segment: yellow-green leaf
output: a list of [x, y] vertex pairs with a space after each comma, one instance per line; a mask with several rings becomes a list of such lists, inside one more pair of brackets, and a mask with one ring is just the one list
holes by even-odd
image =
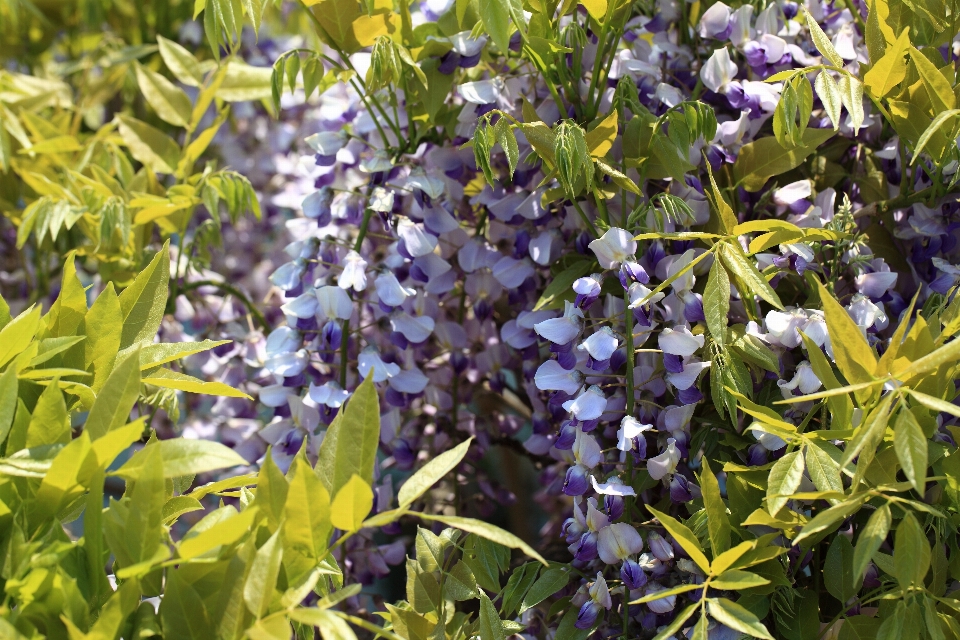
[[870, 382], [874, 379], [871, 373], [875, 370], [877, 359], [862, 332], [847, 312], [826, 288], [818, 282], [818, 288], [834, 355], [838, 367], [848, 382], [854, 384]]
[[177, 547], [179, 557], [185, 561], [199, 556], [218, 547], [231, 545], [238, 541], [249, 532], [258, 514], [258, 508], [254, 505], [234, 516], [225, 518], [209, 528], [194, 536], [186, 535]]
[[[610, 150], [616, 138], [618, 130], [618, 114], [616, 110], [613, 110], [594, 128], [585, 134], [586, 143], [591, 156], [598, 159], [602, 159]], [[604, 4], [604, 12], [605, 10], [606, 0], [594, 0]]]
[[354, 474], [337, 493], [331, 505], [331, 520], [334, 526], [344, 531], [356, 531], [360, 529], [363, 522], [373, 505], [373, 492], [369, 485], [358, 475]]
[[710, 616], [720, 623], [730, 628], [753, 637], [769, 640], [774, 640], [766, 628], [752, 612], [740, 605], [725, 598], [711, 598], [707, 600]]
[[127, 424], [130, 414], [139, 396], [140, 384], [139, 353], [135, 351], [116, 367], [107, 379], [89, 413], [84, 428], [92, 440], [96, 440], [111, 431]]
[[935, 114], [956, 108], [956, 98], [951, 85], [936, 66], [916, 48], [912, 46], [907, 50], [911, 59], [916, 67], [928, 95]]
[[185, 93], [163, 76], [137, 63], [135, 67], [139, 86], [147, 102], [161, 119], [170, 124], [184, 128], [190, 120], [192, 107], [189, 99]]
[[252, 400], [250, 396], [221, 382], [207, 382], [191, 376], [170, 370], [162, 368], [152, 372], [142, 379], [144, 383], [164, 388], [169, 388], [187, 392], [228, 397], [234, 397]]
[[844, 67], [844, 62], [818, 23], [805, 9], [801, 9], [806, 21], [812, 39], [818, 51], [834, 66], [840, 68]]
[[416, 515], [425, 520], [438, 521], [510, 548], [518, 549], [545, 565], [549, 565], [544, 558], [528, 544], [513, 534], [491, 524], [475, 519], [456, 516], [437, 515], [422, 513], [410, 514]]
[[797, 167], [823, 143], [832, 137], [835, 132], [831, 129], [807, 128], [802, 137], [802, 144], [791, 148], [783, 148], [774, 137], [764, 137], [743, 146], [734, 165], [734, 176], [736, 183], [751, 192], [759, 191], [771, 177], [779, 175]]
[[430, 460], [401, 486], [397, 496], [400, 508], [407, 507], [427, 491], [431, 487], [457, 466], [466, 454], [473, 439], [471, 436], [458, 446]]
[[906, 27], [894, 43], [888, 47], [883, 55], [867, 72], [864, 76], [864, 84], [873, 96], [877, 98], [883, 98], [904, 80], [907, 68], [905, 57], [910, 44], [909, 35], [909, 27]]
[[180, 148], [171, 138], [159, 130], [141, 121], [131, 117], [118, 114], [119, 132], [124, 142], [134, 157], [144, 165], [157, 173], [170, 174], [174, 173], [180, 158]]
[[688, 527], [671, 516], [656, 510], [648, 505], [647, 508], [661, 523], [670, 535], [672, 535], [684, 550], [697, 565], [707, 574], [710, 572], [710, 564], [698, 539]]

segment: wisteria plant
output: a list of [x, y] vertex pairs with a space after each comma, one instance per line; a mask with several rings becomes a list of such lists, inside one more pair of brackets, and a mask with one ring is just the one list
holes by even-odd
[[[182, 575], [197, 593], [210, 588], [194, 557], [246, 572], [233, 636], [353, 638], [350, 626], [391, 638], [573, 638], [738, 639], [960, 638], [960, 464], [956, 381], [960, 375], [959, 229], [960, 4], [928, 0], [765, 2], [474, 0], [301, 0], [265, 7], [257, 0], [199, 0], [193, 12], [213, 49], [208, 61], [165, 39], [158, 50], [173, 80], [143, 65], [133, 67], [149, 104], [160, 118], [180, 101], [175, 84], [213, 83], [240, 67], [245, 20], [274, 53], [272, 72], [253, 66], [237, 99], [260, 99], [259, 112], [296, 123], [303, 144], [283, 157], [282, 192], [252, 182], [266, 209], [292, 209], [285, 263], [271, 265], [271, 292], [257, 321], [271, 331], [244, 335], [245, 388], [259, 396], [261, 446], [238, 446], [260, 470], [244, 484], [211, 485], [237, 501], [203, 517], [237, 538], [177, 562], [204, 533], [184, 535], [142, 571], [167, 570], [159, 617], [154, 636], [207, 635], [223, 609], [214, 589], [183, 628], [165, 619]], [[170, 165], [162, 203], [137, 198], [127, 205], [149, 221], [176, 214], [187, 174]], [[143, 247], [166, 235], [202, 246], [201, 222], [180, 215], [181, 226], [142, 231]], [[206, 208], [219, 222], [218, 200], [195, 194], [188, 210]], [[126, 139], [132, 157], [152, 170], [153, 156]], [[314, 547], [306, 562], [290, 531], [301, 531]], [[389, 587], [397, 565], [406, 571], [405, 592]], [[204, 113], [192, 108], [183, 149]], [[12, 216], [24, 238], [34, 228], [20, 214]], [[190, 313], [169, 307], [188, 335]], [[21, 160], [9, 163], [34, 191]], [[3, 614], [16, 622], [22, 605], [13, 602]], [[115, 577], [132, 575], [118, 555]], [[510, 546], [535, 560], [520, 565]], [[301, 613], [319, 597], [321, 613]], [[127, 465], [155, 450], [149, 442]]]

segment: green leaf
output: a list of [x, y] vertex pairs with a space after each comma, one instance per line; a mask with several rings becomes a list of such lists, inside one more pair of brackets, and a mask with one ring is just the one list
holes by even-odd
[[719, 253], [725, 267], [736, 280], [738, 284], [747, 290], [741, 291], [741, 295], [757, 295], [778, 309], [783, 309], [783, 305], [778, 296], [766, 279], [757, 269], [750, 259], [744, 254], [742, 248], [729, 242], [722, 242], [719, 246]]
[[[317, 561], [326, 553], [331, 527], [331, 507], [329, 493], [302, 455], [297, 455], [294, 461], [288, 490], [275, 489], [286, 483], [282, 476], [276, 477], [279, 471], [267, 473], [270, 480], [267, 488], [270, 494], [263, 494], [271, 502], [270, 511], [275, 510], [280, 493], [285, 493], [286, 499], [282, 509], [284, 545], [289, 551], [298, 551]], [[258, 484], [258, 501], [262, 490]]]
[[41, 336], [45, 338], [74, 336], [87, 311], [87, 303], [85, 290], [76, 273], [75, 254], [71, 252], [66, 256], [63, 269], [61, 291], [50, 311], [45, 318], [47, 331]]
[[458, 601], [469, 600], [478, 597], [477, 583], [473, 573], [464, 561], [460, 559], [446, 575], [444, 581], [444, 588], [446, 596]]
[[40, 324], [41, 310], [39, 306], [33, 305], [19, 315], [0, 330], [0, 368], [27, 348], [36, 334]]
[[336, 494], [331, 506], [331, 521], [334, 526], [344, 531], [354, 532], [360, 529], [365, 518], [372, 508], [373, 504], [373, 493], [369, 485], [355, 473]]
[[397, 496], [399, 505], [401, 509], [410, 505], [457, 466], [466, 454], [473, 439], [472, 436], [458, 446], [430, 460], [401, 486]]
[[135, 67], [139, 87], [147, 102], [158, 116], [167, 123], [180, 127], [186, 127], [191, 117], [192, 105], [186, 94], [161, 75], [137, 63]]
[[738, 590], [751, 588], [765, 585], [771, 583], [769, 580], [755, 573], [734, 569], [730, 569], [725, 571], [711, 581], [709, 585], [713, 588], [723, 590]]
[[264, 6], [263, 0], [243, 0], [243, 6], [248, 18], [252, 22], [255, 33], [259, 33]]
[[888, 394], [868, 415], [864, 417], [853, 438], [846, 445], [839, 466], [844, 467], [859, 455], [862, 461], [864, 454], [872, 459], [875, 454], [875, 448], [880, 442], [885, 432], [889, 419], [888, 411], [894, 394]]
[[139, 440], [144, 430], [146, 416], [142, 416], [133, 422], [109, 432], [92, 443], [92, 450], [96, 459], [96, 464], [101, 470], [105, 470], [115, 459], [122, 452], [134, 442]]
[[570, 571], [561, 566], [551, 566], [542, 573], [523, 598], [519, 611], [520, 614], [536, 606], [565, 587], [568, 583], [570, 575]]
[[141, 381], [146, 384], [193, 393], [203, 394], [227, 397], [234, 397], [252, 400], [250, 396], [232, 387], [221, 382], [209, 382], [181, 373], [162, 368], [151, 372]]
[[847, 109], [850, 119], [852, 127], [856, 133], [862, 127], [864, 119], [863, 103], [863, 84], [858, 80], [846, 74], [840, 76], [839, 86], [841, 101], [844, 106]]
[[88, 633], [84, 636], [86, 640], [111, 640], [118, 637], [126, 620], [136, 609], [140, 602], [139, 584], [134, 579], [122, 583], [106, 602], [103, 606], [96, 621], [91, 627]]
[[505, 617], [510, 618], [516, 613], [526, 593], [531, 587], [540, 569], [540, 565], [535, 562], [528, 562], [512, 572], [502, 595], [501, 611]]
[[877, 358], [866, 340], [861, 330], [846, 311], [826, 288], [818, 281], [817, 285], [836, 362], [839, 369], [849, 383], [853, 384], [869, 382], [874, 379], [872, 373], [876, 367]]
[[736, 183], [751, 192], [759, 191], [766, 183], [769, 178], [785, 173], [798, 166], [823, 143], [834, 135], [834, 130], [807, 128], [802, 137], [802, 144], [792, 148], [784, 148], [773, 136], [761, 138], [743, 146], [734, 165], [734, 176]]
[[43, 479], [35, 495], [35, 509], [32, 515], [39, 521], [53, 516], [63, 507], [83, 493], [82, 481], [88, 480], [96, 467], [87, 462], [94, 459], [89, 459], [90, 445], [90, 437], [83, 433], [60, 450]]
[[886, 0], [871, 0], [868, 4], [869, 8], [866, 27], [864, 34], [870, 61], [875, 64], [881, 59], [888, 45], [896, 40], [895, 33], [888, 23], [890, 9]]
[[892, 523], [892, 516], [889, 506], [885, 504], [874, 511], [861, 531], [854, 551], [852, 572], [857, 579], [862, 578], [869, 563], [885, 540], [887, 536]]
[[753, 637], [774, 640], [765, 627], [755, 615], [743, 606], [724, 598], [709, 598], [707, 602], [710, 616], [720, 623], [730, 628]]
[[124, 540], [127, 551], [134, 564], [152, 559], [157, 553], [161, 545], [162, 528], [162, 513], [165, 496], [164, 471], [166, 471], [159, 444], [152, 444], [145, 447], [140, 453], [140, 460], [144, 463], [134, 480], [132, 491], [129, 495], [129, 502], [124, 532]]
[[907, 51], [916, 67], [935, 114], [954, 109], [956, 105], [956, 98], [951, 85], [935, 65], [915, 47], [911, 46]]
[[862, 493], [819, 513], [806, 523], [799, 534], [792, 540], [795, 545], [807, 538], [818, 534], [838, 524], [851, 514], [858, 510], [870, 495]]
[[657, 518], [667, 531], [675, 539], [691, 558], [705, 574], [710, 574], [710, 564], [698, 539], [688, 527], [671, 516], [656, 510], [648, 505], [647, 508], [653, 516]]
[[243, 598], [248, 608], [258, 619], [264, 616], [269, 609], [275, 591], [283, 554], [283, 545], [278, 531], [271, 536], [258, 550], [254, 557], [244, 585]]
[[368, 376], [359, 386], [327, 430], [319, 454], [317, 473], [330, 493], [334, 495], [356, 474], [369, 486], [373, 480], [373, 468], [380, 438], [380, 421], [379, 398], [372, 376]]
[[118, 114], [117, 118], [121, 137], [135, 159], [156, 173], [173, 174], [179, 162], [180, 156], [180, 149], [174, 140], [159, 130], [141, 121], [131, 117]]
[[141, 348], [139, 362], [141, 369], [147, 369], [171, 362], [194, 354], [203, 352], [231, 342], [230, 340], [204, 340], [196, 342], [156, 343], [146, 345]]
[[[290, 619], [319, 629], [321, 639], [326, 640], [356, 640], [356, 635], [347, 623], [334, 612], [317, 608], [295, 608], [290, 610], [289, 615]], [[285, 638], [289, 635], [289, 631], [286, 632]]]
[[489, 34], [494, 43], [500, 51], [505, 53], [509, 50], [510, 28], [510, 16], [506, 0], [478, 0], [478, 7], [481, 21], [485, 32]]
[[877, 640], [880, 624], [880, 620], [863, 615], [857, 615], [845, 619], [840, 629], [839, 640]]
[[203, 505], [195, 498], [188, 496], [176, 496], [166, 501], [163, 508], [163, 523], [168, 526], [177, 520], [182, 514], [203, 510]]
[[514, 133], [506, 119], [501, 117], [494, 127], [494, 132], [496, 137], [496, 141], [500, 144], [507, 158], [510, 175], [512, 180], [519, 157], [519, 150]]
[[189, 86], [198, 87], [202, 86], [204, 73], [198, 60], [186, 49], [176, 42], [158, 35], [157, 40], [160, 54], [166, 66], [180, 82]]
[[570, 292], [574, 282], [589, 273], [595, 268], [595, 262], [588, 260], [577, 260], [565, 269], [552, 277], [534, 307], [534, 311], [545, 309], [562, 309], [564, 296]]
[[422, 513], [410, 513], [416, 515], [422, 519], [441, 522], [447, 525], [476, 535], [480, 537], [510, 548], [518, 549], [530, 557], [535, 559], [545, 565], [549, 565], [532, 547], [516, 536], [494, 525], [475, 519], [456, 516], [437, 515]]
[[44, 445], [69, 443], [71, 436], [68, 415], [65, 401], [56, 378], [42, 392], [30, 417], [29, 425], [27, 429], [25, 447], [32, 448]]
[[899, 411], [894, 430], [894, 444], [898, 459], [905, 475], [916, 491], [923, 495], [926, 488], [926, 474], [928, 463], [928, 443], [923, 431], [912, 412], [904, 407]]
[[804, 9], [802, 9], [803, 14], [812, 39], [818, 51], [834, 66], [840, 68], [844, 67], [844, 62], [825, 33], [814, 18]]
[[839, 130], [842, 102], [840, 90], [835, 79], [825, 70], [821, 70], [817, 76], [815, 82], [815, 89], [832, 124], [835, 131]]
[[581, 0], [580, 4], [584, 6], [591, 17], [598, 22], [602, 24], [606, 15], [608, 4], [607, 0]]
[[752, 551], [757, 547], [757, 540], [749, 540], [741, 543], [720, 554], [715, 554], [711, 567], [711, 573], [714, 575], [720, 575], [726, 572], [729, 568], [733, 566], [746, 554]]
[[[823, 384], [827, 391], [844, 387], [835, 376], [832, 366], [818, 345], [805, 334], [800, 332], [807, 354], [808, 359], [816, 376]], [[852, 417], [853, 407], [849, 395], [843, 394], [829, 397], [827, 403], [831, 413], [831, 423], [845, 425], [849, 424]]]
[[123, 313], [112, 281], [96, 299], [84, 319], [85, 330], [87, 338], [84, 342], [84, 361], [88, 369], [93, 366], [94, 378], [90, 385], [94, 392], [99, 392], [111, 371], [120, 348], [123, 325]]
[[726, 270], [722, 265], [720, 260], [715, 259], [711, 267], [703, 297], [703, 309], [709, 331], [719, 345], [723, 345], [726, 333], [730, 303], [730, 282]]
[[164, 593], [159, 610], [164, 632], [166, 636], [187, 640], [210, 640], [216, 636], [203, 600], [197, 591], [181, 574], [182, 570], [168, 571], [165, 582]]
[[227, 65], [225, 75], [216, 93], [216, 97], [227, 102], [239, 102], [272, 99], [272, 71], [270, 67], [256, 67], [237, 60], [231, 60]]
[[21, 449], [5, 458], [0, 458], [0, 473], [7, 476], [31, 478], [43, 478], [50, 468], [53, 460], [64, 445], [60, 444], [44, 445], [29, 449]]
[[12, 428], [17, 407], [18, 391], [19, 387], [17, 373], [14, 367], [9, 367], [0, 377], [0, 446], [1, 448]]
[[937, 412], [944, 412], [955, 416], [960, 417], [960, 407], [950, 402], [947, 402], [941, 399], [906, 387], [907, 393], [914, 399], [924, 406]]
[[674, 637], [677, 632], [681, 629], [689, 618], [701, 607], [701, 603], [697, 602], [689, 605], [675, 617], [673, 621], [665, 628], [659, 631], [653, 640], [666, 640]]
[[122, 350], [135, 344], [152, 343], [162, 320], [168, 294], [169, 272], [169, 243], [165, 243], [163, 249], [157, 253], [145, 269], [139, 273], [135, 281], [120, 294], [119, 300], [123, 321], [123, 328], [120, 344]]
[[930, 566], [931, 554], [930, 547], [925, 534], [913, 513], [908, 511], [896, 530], [894, 549], [894, 556], [895, 576], [901, 588], [906, 590], [912, 586], [923, 587], [925, 576]]
[[10, 313], [10, 308], [8, 304], [1, 294], [0, 296], [0, 331], [13, 319]]
[[923, 132], [918, 140], [915, 148], [913, 157], [910, 164], [914, 164], [920, 156], [920, 154], [937, 131], [939, 131], [946, 123], [950, 122], [950, 127], [947, 131], [947, 137], [952, 138], [952, 134], [956, 128], [956, 118], [960, 114], [960, 110], [955, 109], [951, 109], [938, 114]]
[[825, 492], [837, 492], [842, 493], [844, 489], [841, 477], [839, 464], [824, 450], [815, 444], [807, 444], [805, 452], [806, 467], [811, 479], [818, 490]]
[[162, 458], [164, 478], [171, 478], [193, 475], [240, 465], [247, 465], [247, 461], [230, 448], [220, 443], [207, 440], [192, 440], [181, 438], [167, 440], [163, 440], [136, 453], [120, 468], [113, 475], [135, 480], [142, 473], [147, 460], [147, 450], [156, 447]]
[[849, 538], [842, 534], [838, 534], [834, 539], [827, 552], [823, 568], [823, 580], [827, 591], [842, 603], [845, 603], [857, 593], [862, 583], [862, 576], [857, 576], [853, 571], [853, 560], [854, 550]]
[[700, 476], [701, 487], [704, 503], [707, 513], [707, 523], [712, 552], [715, 557], [730, 548], [730, 537], [731, 529], [726, 506], [722, 499], [719, 484], [705, 456], [702, 460], [703, 467]]
[[804, 460], [800, 451], [794, 451], [785, 455], [776, 462], [770, 472], [766, 489], [767, 509], [771, 516], [775, 516], [786, 504], [799, 486], [803, 476], [804, 466]]
[[906, 27], [901, 34], [891, 46], [887, 47], [885, 52], [864, 75], [864, 84], [873, 96], [877, 98], [883, 98], [905, 79], [907, 68], [905, 57], [910, 44], [909, 35], [909, 27]]
[[200, 556], [219, 547], [232, 545], [249, 533], [258, 515], [258, 510], [254, 505], [239, 513], [222, 519], [212, 526], [195, 535], [188, 535], [183, 538], [178, 546], [178, 556], [183, 560], [189, 560]]
[[[256, 479], [257, 491], [257, 499], [256, 503], [265, 514], [271, 531], [275, 531], [279, 527], [284, 515], [284, 511], [289, 489], [288, 481], [273, 460], [272, 447], [268, 448]], [[311, 476], [315, 481], [319, 481], [306, 464]], [[324, 488], [324, 492], [327, 496], [327, 503], [329, 506], [329, 496]], [[309, 494], [305, 489], [301, 498]], [[294, 467], [298, 464], [295, 458]], [[292, 523], [288, 526], [288, 530]]]
[[140, 384], [139, 353], [134, 351], [114, 369], [106, 381], [91, 409], [84, 427], [93, 441], [112, 431], [127, 424], [131, 412], [139, 396]]
[[481, 591], [480, 596], [479, 629], [479, 634], [481, 638], [492, 640], [506, 640], [506, 634], [496, 609], [490, 599], [485, 593]]

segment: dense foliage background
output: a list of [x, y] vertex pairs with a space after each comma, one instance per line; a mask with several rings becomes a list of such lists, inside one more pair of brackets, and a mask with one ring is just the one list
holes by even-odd
[[960, 372], [960, 145], [960, 5], [952, 0], [689, 2], [682, 0], [195, 0], [0, 0], [0, 581], [0, 636], [12, 638], [424, 639], [587, 638], [960, 639], [960, 407], [955, 403]]

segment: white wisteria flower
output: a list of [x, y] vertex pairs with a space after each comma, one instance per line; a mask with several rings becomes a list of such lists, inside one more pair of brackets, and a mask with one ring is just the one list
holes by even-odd
[[621, 263], [635, 258], [637, 247], [637, 242], [629, 232], [623, 229], [612, 227], [605, 232], [600, 238], [592, 241], [588, 246], [595, 254], [601, 266], [605, 269], [612, 269], [618, 267]]

